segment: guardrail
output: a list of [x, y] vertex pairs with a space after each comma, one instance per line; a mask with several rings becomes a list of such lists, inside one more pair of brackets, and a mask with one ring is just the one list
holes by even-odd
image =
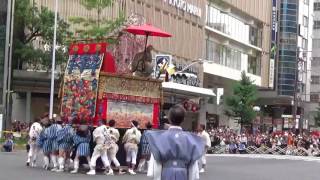
[[242, 152], [237, 149], [236, 150], [232, 152], [229, 148], [228, 146], [214, 146], [216, 147], [209, 148], [208, 153], [211, 154], [236, 154], [240, 153], [253, 154], [265, 154], [280, 155], [284, 155], [303, 156], [320, 156], [320, 150], [317, 148], [312, 148], [306, 149], [302, 147], [286, 147], [276, 146], [272, 148], [265, 146], [255, 147], [257, 146], [249, 146], [243, 151]]

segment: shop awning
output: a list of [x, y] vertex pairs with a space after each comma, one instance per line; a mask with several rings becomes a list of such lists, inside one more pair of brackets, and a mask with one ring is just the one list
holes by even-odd
[[170, 91], [176, 93], [183, 94], [200, 97], [207, 97], [216, 96], [213, 90], [204, 88], [197, 87], [180, 84], [171, 82], [163, 82], [162, 85], [163, 90], [166, 92], [166, 91]]

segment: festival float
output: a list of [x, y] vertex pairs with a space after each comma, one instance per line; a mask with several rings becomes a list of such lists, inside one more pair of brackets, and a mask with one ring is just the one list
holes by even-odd
[[106, 42], [76, 42], [71, 44], [69, 48], [69, 57], [63, 80], [61, 99], [61, 117], [66, 120], [71, 117], [77, 121], [85, 120], [88, 125], [97, 126], [100, 120], [108, 120], [112, 119], [116, 120], [117, 128], [130, 128], [131, 120], [137, 120], [143, 129], [146, 123], [151, 122], [155, 128], [159, 128], [159, 117], [162, 98], [162, 89], [161, 85], [162, 81], [152, 77], [154, 63], [152, 61], [152, 46], [147, 44], [149, 36], [171, 37], [171, 35], [159, 29], [147, 24], [134, 22], [121, 28], [117, 34], [116, 44], [109, 44]]

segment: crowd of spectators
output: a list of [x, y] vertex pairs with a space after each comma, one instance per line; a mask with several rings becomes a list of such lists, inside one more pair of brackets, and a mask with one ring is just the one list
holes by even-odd
[[215, 147], [219, 146], [224, 147], [231, 153], [246, 153], [246, 147], [252, 146], [258, 148], [262, 146], [269, 148], [281, 147], [282, 149], [287, 148], [289, 153], [289, 149], [299, 148], [303, 148], [307, 150], [311, 150], [312, 152], [316, 152], [320, 151], [320, 145], [319, 136], [311, 133], [308, 134], [298, 135], [295, 134], [290, 131], [279, 132], [275, 133], [264, 133], [257, 131], [253, 134], [254, 133], [237, 133], [233, 130], [229, 128], [217, 128], [208, 130], [212, 142], [212, 146]]

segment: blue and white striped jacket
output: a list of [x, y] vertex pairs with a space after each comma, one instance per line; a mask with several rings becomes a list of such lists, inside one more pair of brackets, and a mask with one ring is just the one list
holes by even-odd
[[57, 139], [59, 150], [71, 150], [73, 146], [73, 136], [75, 135], [74, 130], [71, 125], [68, 124], [57, 132]]
[[90, 146], [91, 136], [89, 132], [85, 137], [81, 136], [77, 134], [74, 135], [73, 138], [74, 145], [77, 147], [77, 151], [76, 152], [78, 156], [90, 156]]
[[51, 153], [52, 151], [56, 151], [60, 148], [58, 148], [57, 138], [58, 134], [58, 130], [61, 129], [61, 125], [57, 124], [54, 124], [44, 129], [41, 133], [39, 137], [38, 143], [37, 143], [39, 147], [40, 147], [43, 149], [43, 153], [48, 154], [46, 153]]

